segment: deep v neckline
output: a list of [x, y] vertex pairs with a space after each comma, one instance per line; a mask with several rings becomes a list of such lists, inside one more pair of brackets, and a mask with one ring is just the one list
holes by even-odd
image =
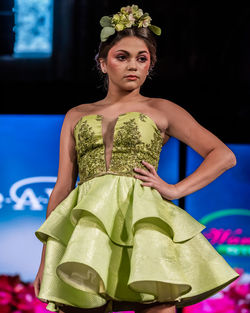
[[121, 118], [121, 117], [126, 116], [132, 114], [136, 114], [145, 116], [151, 123], [154, 127], [156, 131], [161, 138], [163, 145], [163, 140], [164, 140], [161, 135], [161, 131], [156, 123], [151, 117], [144, 113], [136, 111], [129, 111], [131, 112], [127, 112], [119, 114], [116, 118], [109, 122], [106, 126], [106, 131], [107, 131], [110, 125], [108, 124], [113, 123], [114, 123], [112, 129], [111, 136], [112, 140], [111, 138], [110, 153], [109, 164], [107, 164], [107, 145], [105, 141], [106, 137], [107, 136], [104, 136], [103, 122], [106, 118], [104, 115], [100, 114], [90, 114], [82, 116], [75, 125], [73, 129], [73, 131], [74, 135], [77, 128], [81, 123], [81, 121], [85, 118], [94, 117], [98, 117], [100, 118], [101, 126], [101, 133], [102, 141], [104, 149], [104, 158], [105, 168], [106, 172], [109, 172], [112, 164], [112, 159], [114, 140], [115, 136], [118, 125]]

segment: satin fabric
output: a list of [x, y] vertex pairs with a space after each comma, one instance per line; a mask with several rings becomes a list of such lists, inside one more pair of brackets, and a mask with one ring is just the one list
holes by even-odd
[[205, 227], [184, 210], [170, 201], [164, 199], [156, 189], [141, 185], [141, 180], [131, 177], [107, 174], [87, 181], [79, 185], [54, 209], [50, 215], [35, 233], [39, 240], [47, 245], [46, 250], [44, 271], [38, 299], [48, 303], [47, 307], [48, 311], [58, 311], [60, 306], [67, 305], [83, 308], [93, 308], [100, 307], [108, 303], [107, 311], [113, 311], [112, 302], [115, 303], [116, 310], [120, 310], [119, 303], [129, 302], [149, 304], [161, 302], [172, 302], [179, 308], [199, 302], [213, 295], [239, 277], [239, 276], [209, 242], [202, 233]]

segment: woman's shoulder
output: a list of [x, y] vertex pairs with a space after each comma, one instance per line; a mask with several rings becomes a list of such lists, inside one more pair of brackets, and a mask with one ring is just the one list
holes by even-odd
[[65, 117], [65, 121], [70, 124], [72, 135], [75, 127], [81, 117], [85, 115], [88, 115], [90, 111], [90, 107], [94, 104], [92, 103], [85, 103], [78, 105], [71, 108], [66, 112]]
[[168, 99], [162, 98], [149, 98], [150, 105], [154, 108], [158, 110], [159, 112], [163, 114], [165, 113], [169, 113], [173, 111], [177, 111], [182, 109], [183, 110], [181, 106], [174, 102]]
[[95, 103], [82, 103], [84, 104], [80, 104], [76, 106], [70, 108], [66, 113], [67, 116], [71, 116], [71, 117], [78, 114], [84, 114], [85, 112], [88, 113], [89, 108]]

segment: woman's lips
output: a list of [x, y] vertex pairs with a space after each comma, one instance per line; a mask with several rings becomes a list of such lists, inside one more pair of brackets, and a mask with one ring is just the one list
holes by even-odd
[[128, 76], [124, 77], [130, 80], [135, 80], [139, 77], [135, 76]]

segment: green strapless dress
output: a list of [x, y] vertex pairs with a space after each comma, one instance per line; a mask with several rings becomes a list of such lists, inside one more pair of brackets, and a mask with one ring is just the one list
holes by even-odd
[[112, 312], [111, 304], [116, 304], [116, 310], [120, 310], [119, 304], [133, 302], [148, 304], [163, 302], [174, 303], [178, 308], [197, 303], [216, 293], [239, 277], [239, 275], [214, 248], [201, 232], [205, 227], [184, 210], [162, 197], [156, 189], [141, 185], [142, 181], [134, 177], [133, 167], [147, 169], [140, 161], [145, 160], [157, 169], [163, 142], [160, 131], [153, 119], [141, 112], [127, 112], [118, 116], [113, 135], [112, 159], [107, 170], [105, 160], [105, 147], [102, 132], [102, 124], [103, 116], [96, 114], [84, 116], [79, 120], [74, 129], [80, 181], [77, 186], [51, 213], [35, 234], [40, 241], [46, 244], [45, 267], [38, 297], [42, 301], [48, 303], [47, 310], [58, 311], [61, 306], [66, 305], [82, 308], [96, 308], [106, 304]]

